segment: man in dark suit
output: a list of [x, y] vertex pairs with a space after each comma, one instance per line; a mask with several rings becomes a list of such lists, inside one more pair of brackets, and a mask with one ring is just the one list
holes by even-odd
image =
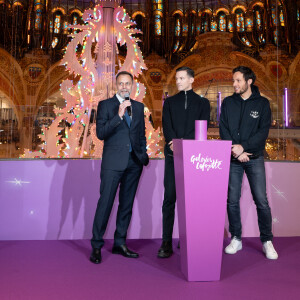
[[176, 195], [173, 152], [173, 139], [195, 139], [195, 120], [207, 120], [207, 124], [209, 124], [210, 116], [210, 106], [209, 101], [205, 98], [201, 97], [193, 91], [192, 86], [194, 79], [194, 71], [188, 67], [183, 66], [176, 70], [176, 83], [179, 93], [169, 98], [164, 102], [162, 119], [163, 131], [166, 143], [164, 148], [165, 160], [164, 185], [164, 198], [162, 210], [163, 216], [163, 233], [162, 237], [163, 241], [158, 253], [158, 257], [163, 258], [167, 258], [171, 256], [173, 252], [172, 243], [172, 238], [174, 222]]
[[120, 184], [119, 197], [119, 202], [112, 253], [121, 255], [131, 258], [137, 258], [138, 254], [128, 249], [126, 245], [126, 239], [128, 227], [131, 219], [133, 203], [141, 174], [143, 166], [148, 164], [149, 160], [146, 150], [146, 144], [144, 114], [144, 104], [129, 99], [133, 84], [133, 76], [127, 72], [123, 71], [118, 73], [116, 77], [117, 89], [117, 94], [112, 98], [99, 102], [98, 106], [96, 127], [97, 137], [104, 142], [101, 170], [100, 196], [95, 215], [93, 227], [93, 236], [91, 242], [93, 250], [90, 258], [91, 262], [97, 264], [101, 262], [101, 249], [104, 244], [103, 236], [105, 232], [117, 190]]

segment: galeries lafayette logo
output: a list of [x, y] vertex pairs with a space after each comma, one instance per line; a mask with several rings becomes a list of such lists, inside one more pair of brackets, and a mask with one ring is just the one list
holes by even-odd
[[197, 155], [192, 155], [190, 160], [197, 170], [207, 171], [214, 170], [221, 170], [222, 168], [221, 169], [222, 160], [214, 159], [208, 156], [202, 156], [201, 152]]

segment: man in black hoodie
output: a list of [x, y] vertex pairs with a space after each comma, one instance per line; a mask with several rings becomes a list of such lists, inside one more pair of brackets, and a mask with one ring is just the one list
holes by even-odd
[[254, 85], [256, 77], [253, 71], [249, 67], [239, 66], [233, 70], [233, 85], [235, 92], [232, 96], [226, 97], [222, 103], [220, 121], [220, 135], [222, 140], [232, 140], [232, 157], [230, 167], [229, 185], [228, 190], [227, 208], [229, 223], [229, 230], [231, 234], [231, 242], [225, 249], [225, 253], [229, 254], [233, 254], [242, 249], [242, 243], [241, 239], [242, 231], [240, 212], [240, 206], [241, 188], [244, 172], [246, 173], [255, 204], [257, 208], [258, 222], [260, 233], [260, 238], [263, 245], [263, 251], [268, 259], [277, 259], [278, 255], [272, 243], [272, 217], [266, 193], [266, 180], [263, 153], [271, 122], [271, 113], [269, 101], [260, 95], [258, 87]]
[[158, 253], [158, 257], [162, 258], [166, 258], [171, 256], [173, 252], [172, 243], [172, 238], [174, 221], [176, 194], [174, 168], [173, 151], [173, 139], [195, 139], [195, 120], [206, 120], [209, 124], [210, 116], [210, 106], [209, 101], [205, 98], [201, 97], [192, 90], [192, 84], [194, 81], [194, 71], [187, 67], [181, 67], [176, 70], [176, 83], [179, 93], [166, 99], [164, 103], [162, 121], [164, 135], [166, 144], [164, 149], [165, 159], [164, 186], [164, 198], [162, 210], [163, 216], [163, 241]]

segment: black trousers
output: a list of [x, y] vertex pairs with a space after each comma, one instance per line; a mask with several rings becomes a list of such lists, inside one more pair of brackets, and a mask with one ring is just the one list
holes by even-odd
[[127, 235], [127, 231], [131, 220], [133, 203], [141, 174], [143, 166], [132, 152], [129, 156], [127, 168], [123, 171], [118, 171], [106, 169], [101, 169], [100, 197], [98, 202], [93, 225], [93, 236], [91, 242], [92, 248], [101, 248], [104, 244], [103, 236], [105, 232], [111, 212], [118, 187], [120, 184], [119, 197], [119, 203], [116, 222], [116, 228], [114, 236], [114, 245], [119, 246], [125, 244]]
[[174, 169], [174, 164], [173, 153], [166, 144], [164, 154], [165, 152], [165, 159], [164, 182], [164, 197], [162, 210], [163, 218], [163, 232], [162, 237], [163, 241], [171, 241], [173, 232], [175, 212], [176, 194], [175, 178]]

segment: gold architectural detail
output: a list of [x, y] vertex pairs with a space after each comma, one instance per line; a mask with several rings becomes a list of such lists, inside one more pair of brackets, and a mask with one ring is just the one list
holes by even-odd
[[234, 14], [237, 9], [240, 9], [244, 11], [242, 12], [246, 12], [246, 10], [247, 10], [245, 6], [241, 5], [237, 4], [239, 5], [235, 5], [232, 9], [232, 14]]
[[135, 11], [132, 15], [132, 19], [135, 19], [137, 15], [141, 15], [142, 17], [146, 18], [146, 16], [144, 12], [140, 11]]
[[183, 16], [183, 12], [179, 9], [175, 10], [174, 13], [173, 11], [171, 15], [174, 16], [176, 14], [180, 14], [178, 15]]
[[197, 14], [195, 10], [190, 10], [186, 12], [186, 17], [190, 15], [191, 14], [197, 15], [195, 14]]
[[69, 13], [70, 15], [74, 13], [78, 13], [79, 16], [82, 16], [83, 15], [82, 11], [76, 8], [75, 8], [71, 10], [70, 11]]
[[[23, 4], [21, 2], [17, 1], [15, 2], [14, 2], [12, 6], [13, 8], [17, 6], [19, 6], [23, 7]], [[3, 3], [5, 1], [3, 0], [3, 2], [0, 1], [0, 3]]]
[[259, 7], [264, 8], [264, 4], [260, 1], [255, 0], [255, 1], [252, 2], [249, 6], [248, 10], [250, 10], [254, 8], [256, 6], [261, 6]]
[[210, 8], [207, 8], [200, 10], [198, 14], [200, 16], [204, 13], [212, 14], [212, 10]]
[[222, 11], [223, 12], [227, 15], [229, 15], [229, 10], [227, 8], [221, 7], [217, 9], [215, 13], [215, 15], [219, 15], [217, 14]]
[[65, 15], [66, 13], [65, 9], [61, 7], [56, 7], [52, 9], [52, 13], [58, 12], [59, 11], [63, 14]]

